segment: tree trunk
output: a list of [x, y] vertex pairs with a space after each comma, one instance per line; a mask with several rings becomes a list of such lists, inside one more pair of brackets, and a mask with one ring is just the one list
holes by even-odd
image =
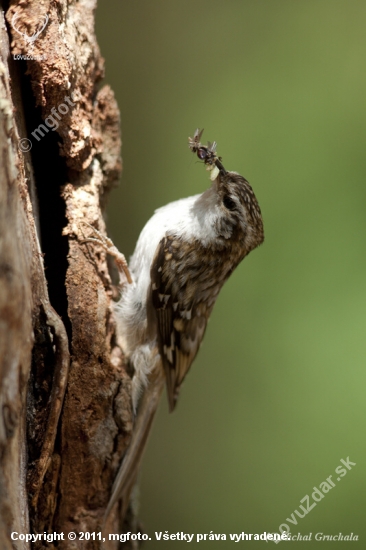
[[[86, 222], [105, 235], [103, 212], [110, 190], [118, 181], [121, 172], [119, 112], [113, 93], [108, 86], [97, 88], [103, 74], [103, 63], [94, 33], [95, 0], [47, 0], [43, 2], [19, 1], [1, 2], [0, 117], [0, 488], [1, 495], [0, 538], [3, 549], [58, 548], [96, 549], [102, 547], [99, 540], [79, 540], [79, 532], [100, 533], [114, 477], [130, 439], [133, 425], [131, 402], [131, 380], [116, 340], [112, 303], [113, 291], [105, 252], [101, 246], [82, 241], [91, 234]], [[108, 525], [108, 532], [136, 531], [136, 520], [130, 508], [122, 526], [117, 508]], [[12, 533], [64, 533], [64, 539], [57, 542], [43, 540], [33, 543], [11, 537]], [[116, 548], [118, 543], [106, 541], [102, 548]], [[74, 542], [67, 538], [69, 531], [78, 534]]]

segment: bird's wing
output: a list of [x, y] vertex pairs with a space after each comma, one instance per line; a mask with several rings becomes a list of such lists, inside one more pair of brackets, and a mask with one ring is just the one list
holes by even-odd
[[197, 285], [202, 279], [199, 267], [196, 247], [188, 245], [174, 236], [165, 236], [159, 243], [151, 268], [151, 301], [156, 317], [159, 348], [166, 377], [167, 390], [170, 410], [174, 409], [178, 396], [180, 387], [199, 349], [213, 305], [205, 298], [206, 294], [211, 297], [211, 292], [206, 293], [201, 300]]

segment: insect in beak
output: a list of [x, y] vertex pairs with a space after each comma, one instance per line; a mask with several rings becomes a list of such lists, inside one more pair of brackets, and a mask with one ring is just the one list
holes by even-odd
[[207, 168], [206, 169], [211, 172], [210, 177], [211, 181], [214, 181], [217, 177], [220, 172], [223, 176], [227, 173], [221, 162], [222, 159], [216, 153], [217, 144], [215, 141], [212, 143], [208, 142], [206, 146], [201, 144], [200, 140], [204, 130], [196, 129], [193, 138], [188, 139], [189, 143], [189, 147], [193, 153], [196, 153], [199, 159], [203, 161]]

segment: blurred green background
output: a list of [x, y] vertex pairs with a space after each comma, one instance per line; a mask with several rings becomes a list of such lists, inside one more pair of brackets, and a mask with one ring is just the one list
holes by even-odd
[[[200, 192], [210, 185], [207, 173], [188, 150], [187, 139], [197, 127], [205, 127], [204, 140], [218, 140], [218, 150], [227, 169], [238, 171], [251, 182], [263, 210], [266, 242], [240, 265], [224, 288], [215, 307], [202, 348], [186, 380], [176, 412], [169, 416], [164, 395], [145, 457], [141, 479], [141, 516], [146, 532], [155, 540], [154, 531], [197, 533], [255, 533], [278, 531], [279, 525], [287, 522], [293, 534], [357, 534], [364, 549], [366, 533], [365, 510], [365, 399], [366, 259], [365, 255], [366, 93], [366, 3], [362, 0], [275, 0], [183, 0], [102, 0], [97, 10], [97, 37], [106, 62], [106, 80], [114, 89], [121, 111], [124, 168], [121, 186], [113, 192], [108, 211], [109, 231], [115, 243], [127, 256], [131, 254], [140, 231], [157, 206]], [[287, 521], [305, 495], [310, 493], [331, 474], [337, 485], [294, 527]], [[338, 483], [334, 469], [348, 456], [356, 465]], [[334, 547], [332, 542], [296, 542], [309, 548]], [[263, 548], [266, 542], [246, 542], [247, 547]], [[163, 544], [153, 540], [145, 546], [156, 550]], [[234, 545], [230, 540], [214, 544], [222, 548]]]

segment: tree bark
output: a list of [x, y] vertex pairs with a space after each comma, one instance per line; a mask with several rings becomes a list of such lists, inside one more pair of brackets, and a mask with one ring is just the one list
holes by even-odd
[[[29, 549], [29, 542], [11, 539], [11, 533], [64, 533], [64, 540], [56, 543], [58, 549], [94, 549], [102, 547], [100, 540], [68, 540], [67, 532], [100, 532], [114, 477], [130, 440], [133, 424], [131, 401], [131, 379], [116, 339], [113, 311], [113, 289], [105, 251], [100, 245], [82, 241], [91, 234], [86, 222], [106, 235], [103, 213], [110, 190], [117, 184], [122, 167], [119, 111], [112, 90], [107, 86], [99, 87], [104, 65], [94, 34], [95, 0], [46, 0], [42, 3], [20, 0], [0, 3], [6, 14], [6, 24], [1, 12], [0, 105], [0, 487], [1, 494], [0, 537], [3, 549]], [[130, 508], [122, 525], [117, 508], [108, 525], [108, 532], [136, 531], [136, 519]], [[33, 544], [31, 548], [54, 548], [54, 543], [43, 540]], [[116, 548], [118, 543], [106, 541], [103, 548]]]

